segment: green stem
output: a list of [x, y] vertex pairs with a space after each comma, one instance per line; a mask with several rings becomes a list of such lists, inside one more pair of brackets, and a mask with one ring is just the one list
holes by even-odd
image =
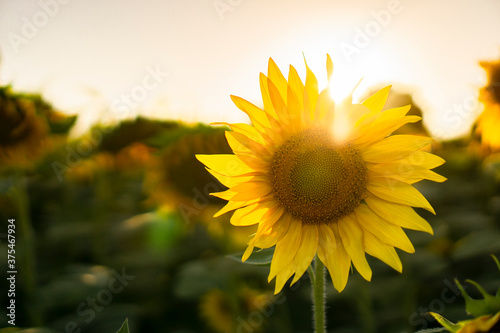
[[18, 262], [19, 269], [18, 270], [23, 277], [22, 280], [27, 298], [33, 305], [28, 307], [29, 317], [33, 326], [37, 326], [41, 324], [41, 317], [38, 311], [36, 303], [34, 299], [34, 295], [36, 283], [35, 242], [34, 232], [31, 223], [29, 212], [29, 200], [23, 173], [19, 171], [14, 174], [15, 186], [14, 198], [18, 215], [17, 224], [19, 235], [18, 239], [20, 247], [20, 259]]
[[314, 261], [315, 265], [314, 279], [312, 279], [312, 295], [313, 301], [314, 323], [314, 328], [315, 333], [326, 333], [325, 310], [325, 269], [324, 265], [317, 256]]

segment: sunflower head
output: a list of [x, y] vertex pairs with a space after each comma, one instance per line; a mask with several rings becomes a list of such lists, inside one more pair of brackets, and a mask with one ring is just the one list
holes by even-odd
[[[390, 135], [403, 125], [420, 121], [420, 116], [407, 115], [410, 105], [382, 111], [390, 90], [390, 86], [379, 91], [360, 104], [352, 104], [350, 99], [337, 105], [331, 100], [329, 88], [319, 91], [316, 77], [306, 64], [306, 77], [304, 82], [291, 65], [287, 80], [271, 58], [267, 75], [260, 74], [263, 109], [239, 97], [230, 96], [237, 107], [249, 116], [251, 124], [227, 124], [232, 131], [226, 131], [226, 138], [234, 154], [202, 155], [196, 156], [228, 190], [212, 194], [229, 202], [216, 216], [232, 211], [231, 224], [238, 226], [257, 225], [257, 231], [250, 240], [242, 259], [246, 260], [255, 248], [275, 248], [268, 280], [276, 278], [275, 292], [279, 292], [290, 277], [294, 274], [293, 284], [302, 276], [316, 255], [327, 266], [336, 289], [340, 291], [345, 288], [352, 263], [365, 279], [371, 280], [371, 270], [364, 253], [377, 257], [398, 271], [403, 269], [394, 247], [413, 253], [414, 248], [401, 228], [406, 228], [432, 233], [431, 226], [411, 208], [418, 207], [434, 212], [430, 204], [412, 185], [420, 180], [427, 179], [440, 182], [446, 179], [430, 170], [444, 163], [442, 159], [424, 150], [434, 141], [429, 137], [410, 135]], [[333, 66], [331, 59], [327, 56], [327, 75], [332, 78]]]

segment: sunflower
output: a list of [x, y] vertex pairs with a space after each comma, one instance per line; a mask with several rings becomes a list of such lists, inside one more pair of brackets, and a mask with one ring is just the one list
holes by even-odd
[[27, 99], [23, 99], [13, 94], [9, 86], [4, 87], [0, 87], [0, 164], [2, 167], [11, 166], [29, 166], [41, 153], [49, 132], [47, 121], [36, 112], [36, 108], [33, 102]]
[[[339, 292], [344, 289], [348, 279], [351, 263], [366, 280], [371, 280], [372, 272], [364, 253], [378, 258], [401, 273], [403, 266], [394, 247], [412, 254], [415, 249], [401, 227], [433, 233], [431, 226], [413, 210], [412, 205], [435, 213], [426, 198], [411, 185], [424, 179], [442, 182], [445, 178], [429, 170], [442, 164], [444, 160], [422, 149], [433, 142], [433, 138], [410, 135], [389, 135], [404, 124], [420, 121], [420, 116], [406, 116], [410, 105], [382, 111], [391, 86], [382, 89], [360, 104], [352, 104], [349, 99], [337, 106], [332, 100], [328, 88], [319, 92], [316, 77], [307, 65], [305, 83], [301, 80], [294, 67], [290, 66], [288, 81], [271, 58], [267, 76], [260, 74], [260, 86], [264, 105], [262, 109], [239, 97], [230, 96], [237, 107], [248, 115], [253, 124], [227, 124], [232, 131], [226, 131], [226, 138], [234, 153], [229, 155], [196, 155], [208, 171], [229, 188], [225, 191], [212, 194], [229, 202], [215, 216], [234, 210], [230, 223], [237, 226], [258, 224], [257, 231], [252, 237], [241, 260], [246, 261], [255, 248], [275, 248], [268, 281], [276, 278], [275, 294], [279, 292], [290, 277], [295, 274], [292, 285], [302, 276], [316, 255], [328, 269], [334, 286]], [[332, 59], [327, 55], [327, 73], [330, 80], [333, 71]]]
[[481, 62], [480, 65], [487, 73], [488, 81], [487, 85], [481, 89], [479, 99], [484, 104], [484, 109], [477, 121], [476, 133], [480, 134], [483, 146], [489, 147], [494, 150], [498, 150], [500, 147], [500, 134], [498, 131], [498, 127], [500, 123], [500, 61], [495, 62]]

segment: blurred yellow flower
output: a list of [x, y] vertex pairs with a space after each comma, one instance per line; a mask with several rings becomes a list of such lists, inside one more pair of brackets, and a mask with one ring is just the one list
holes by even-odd
[[[202, 296], [200, 302], [200, 308], [201, 316], [214, 331], [222, 333], [240, 331], [247, 330], [246, 327], [250, 327], [252, 331], [257, 332], [261, 331], [262, 325], [255, 325], [255, 323], [249, 323], [249, 318], [253, 318], [259, 312], [263, 312], [263, 309], [271, 304], [272, 300], [270, 293], [258, 291], [247, 287], [243, 287], [236, 293], [230, 293], [217, 289], [212, 289]], [[238, 331], [237, 327], [241, 327]]]
[[494, 62], [481, 62], [480, 65], [486, 70], [488, 81], [487, 85], [481, 89], [479, 97], [484, 106], [484, 110], [477, 120], [477, 126], [476, 131], [481, 137], [481, 141], [484, 146], [489, 147], [494, 150], [498, 150], [500, 147], [500, 132], [498, 129], [500, 125], [500, 61]]
[[134, 142], [129, 145], [123, 148], [116, 153], [115, 160], [116, 168], [121, 171], [143, 171], [146, 166], [152, 163], [153, 157], [154, 149], [142, 143], [138, 142]]
[[221, 290], [217, 289], [213, 289], [205, 294], [202, 298], [200, 306], [201, 315], [216, 332], [231, 332], [233, 329], [233, 323], [231, 307], [231, 303], [228, 296]]
[[[365, 252], [380, 259], [398, 271], [402, 272], [402, 265], [394, 246], [412, 254], [415, 249], [401, 227], [433, 233], [431, 226], [414, 211], [412, 206], [435, 212], [424, 196], [411, 185], [424, 179], [441, 182], [446, 179], [430, 170], [445, 162], [442, 158], [421, 150], [433, 142], [430, 137], [390, 134], [405, 124], [420, 121], [419, 116], [405, 116], [411, 106], [406, 106], [382, 111], [391, 87], [383, 88], [360, 104], [353, 104], [347, 100], [341, 105], [335, 105], [327, 88], [319, 92], [316, 77], [306, 64], [305, 84], [291, 65], [287, 81], [271, 58], [267, 76], [260, 74], [260, 85], [264, 106], [264, 110], [239, 97], [232, 96], [233, 103], [250, 117], [252, 124], [227, 124], [233, 131], [226, 131], [226, 138], [235, 155], [196, 155], [199, 159], [218, 180], [230, 189], [212, 194], [229, 202], [216, 216], [235, 210], [230, 222], [237, 227], [258, 224], [257, 232], [253, 236], [243, 257], [244, 262], [256, 247], [265, 249], [276, 245], [268, 281], [276, 277], [275, 293], [279, 292], [290, 277], [295, 274], [292, 285], [302, 276], [316, 255], [328, 268], [335, 288], [340, 292], [345, 288], [352, 263], [366, 280], [371, 280], [372, 272], [365, 257]], [[327, 56], [327, 71], [330, 79], [333, 71], [333, 63]]]

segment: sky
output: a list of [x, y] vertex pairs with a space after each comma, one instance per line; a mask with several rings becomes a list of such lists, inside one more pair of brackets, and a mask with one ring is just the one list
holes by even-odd
[[248, 118], [231, 103], [230, 95], [240, 96], [258, 105], [262, 105], [259, 88], [259, 73], [267, 71], [268, 58], [272, 57], [286, 76], [291, 63], [305, 79], [304, 57], [318, 77], [321, 89], [326, 85], [326, 53], [330, 54], [334, 63], [333, 98], [341, 100], [362, 80], [354, 95], [355, 100], [376, 89], [392, 83], [394, 92], [412, 93], [415, 102], [424, 110], [424, 121], [434, 136], [442, 140], [465, 134], [482, 108], [477, 101], [478, 89], [486, 83], [484, 71], [477, 65], [480, 60], [497, 60], [500, 56], [500, 0], [428, 0], [194, 0], [34, 0], [0, 0], [0, 84], [11, 84], [16, 91], [38, 92], [64, 113], [80, 115], [74, 134], [78, 135], [97, 122], [105, 122], [141, 115], [164, 119], [175, 119], [187, 122], [247, 122]]

